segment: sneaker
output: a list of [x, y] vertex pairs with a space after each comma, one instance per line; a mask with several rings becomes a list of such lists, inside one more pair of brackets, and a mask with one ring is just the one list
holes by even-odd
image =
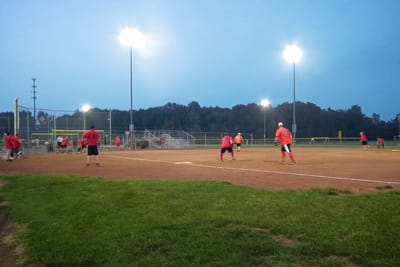
[[96, 163], [96, 166], [99, 167], [100, 165], [100, 163]]
[[295, 165], [296, 163], [296, 161], [293, 161], [288, 164], [290, 165]]

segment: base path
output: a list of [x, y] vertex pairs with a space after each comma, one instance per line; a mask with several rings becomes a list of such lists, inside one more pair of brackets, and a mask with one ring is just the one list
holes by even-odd
[[400, 189], [400, 151], [371, 149], [366, 152], [360, 148], [294, 148], [294, 153], [297, 161], [296, 165], [280, 165], [280, 148], [251, 148], [243, 147], [241, 152], [235, 152], [236, 160], [231, 160], [230, 154], [225, 153], [223, 162], [218, 161], [219, 149], [173, 150], [158, 150], [100, 151], [100, 166], [85, 166], [86, 155], [78, 153], [62, 154], [32, 154], [21, 160], [16, 160], [12, 162], [0, 161], [0, 175], [24, 173], [33, 174], [71, 174], [100, 177], [106, 179], [150, 179], [173, 180], [209, 180], [226, 181], [238, 185], [271, 190], [290, 189], [335, 188], [360, 193], [374, 192], [383, 188], [391, 188]]

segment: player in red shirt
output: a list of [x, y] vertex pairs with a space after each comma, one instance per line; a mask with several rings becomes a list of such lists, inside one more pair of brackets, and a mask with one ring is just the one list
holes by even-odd
[[87, 147], [88, 153], [87, 155], [86, 166], [90, 166], [90, 158], [95, 157], [96, 166], [99, 166], [99, 157], [98, 144], [101, 138], [100, 134], [96, 131], [94, 126], [90, 126], [90, 129], [83, 135], [83, 139], [86, 139], [87, 143]]
[[360, 140], [362, 147], [366, 150], [370, 149], [369, 148], [367, 136], [363, 133], [365, 132], [360, 132]]
[[8, 133], [4, 134], [4, 140], [6, 151], [6, 159], [7, 161], [11, 161], [15, 158], [12, 157], [12, 152], [14, 144], [14, 138], [11, 134], [10, 132], [6, 132]]
[[231, 136], [227, 135], [225, 135], [221, 140], [221, 147], [219, 160], [222, 162], [223, 160], [223, 156], [226, 151], [228, 151], [230, 154], [231, 152], [232, 160], [235, 160], [234, 156], [234, 152], [232, 147], [233, 143], [233, 140]]
[[291, 132], [287, 128], [283, 127], [283, 123], [279, 121], [278, 126], [278, 128], [275, 135], [275, 140], [274, 144], [277, 146], [279, 142], [281, 145], [281, 164], [285, 164], [286, 153], [288, 154], [291, 161], [289, 164], [294, 164], [296, 163], [291, 147], [292, 140], [292, 136]]
[[21, 139], [20, 139], [18, 134], [14, 134], [16, 135], [13, 138], [13, 157], [16, 158], [22, 158], [23, 156], [23, 152], [21, 151], [20, 150], [22, 143]]
[[87, 144], [86, 139], [84, 139], [82, 138], [80, 142], [80, 145], [78, 149], [78, 152], [83, 153], [87, 146]]
[[377, 137], [377, 141], [376, 144], [378, 149], [381, 148], [383, 149], [384, 147], [384, 138], [380, 137]]
[[116, 136], [115, 141], [115, 145], [117, 149], [120, 149], [121, 144], [121, 140], [119, 136], [120, 135]]

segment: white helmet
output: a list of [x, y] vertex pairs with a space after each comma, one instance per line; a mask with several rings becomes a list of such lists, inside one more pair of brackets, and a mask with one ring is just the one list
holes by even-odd
[[283, 125], [282, 121], [281, 123], [280, 121], [278, 124], [278, 127], [282, 127]]

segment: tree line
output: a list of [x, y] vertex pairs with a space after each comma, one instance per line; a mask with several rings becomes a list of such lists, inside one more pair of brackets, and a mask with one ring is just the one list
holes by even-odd
[[[278, 122], [283, 122], [290, 130], [293, 117], [293, 104], [286, 102], [275, 107], [269, 107], [265, 108], [255, 103], [236, 105], [231, 108], [213, 107], [201, 107], [198, 102], [194, 101], [186, 105], [168, 103], [162, 106], [136, 110], [133, 111], [133, 123], [136, 130], [152, 129], [163, 130], [182, 130], [189, 133], [200, 132], [221, 132], [234, 133], [238, 132], [251, 133], [254, 138], [262, 138], [264, 134], [264, 120], [266, 137], [270, 139], [274, 135]], [[334, 110], [330, 108], [324, 109], [312, 103], [296, 102], [296, 111], [297, 137], [337, 137], [340, 130], [343, 137], [358, 137], [360, 131], [364, 131], [371, 140], [379, 136], [391, 141], [394, 136], [399, 134], [398, 113], [392, 120], [386, 121], [382, 120], [378, 114], [373, 114], [371, 118], [363, 114], [360, 106], [354, 105], [346, 110]], [[87, 116], [87, 127], [91, 124], [95, 124], [97, 129], [109, 129], [109, 114], [111, 114], [113, 132], [120, 132], [129, 131], [130, 117], [130, 111], [112, 109], [114, 110], [93, 108]], [[57, 120], [58, 129], [82, 129], [83, 113], [77, 110], [70, 114], [58, 115]], [[52, 112], [38, 111], [37, 120], [30, 119], [31, 129], [42, 131], [52, 128]], [[1, 131], [14, 126], [12, 121], [8, 121], [8, 126], [4, 124], [4, 120], [0, 120]], [[0, 119], [13, 113], [9, 113], [0, 113]], [[30, 117], [32, 112], [25, 111]], [[24, 114], [20, 114], [20, 118], [24, 118]]]

